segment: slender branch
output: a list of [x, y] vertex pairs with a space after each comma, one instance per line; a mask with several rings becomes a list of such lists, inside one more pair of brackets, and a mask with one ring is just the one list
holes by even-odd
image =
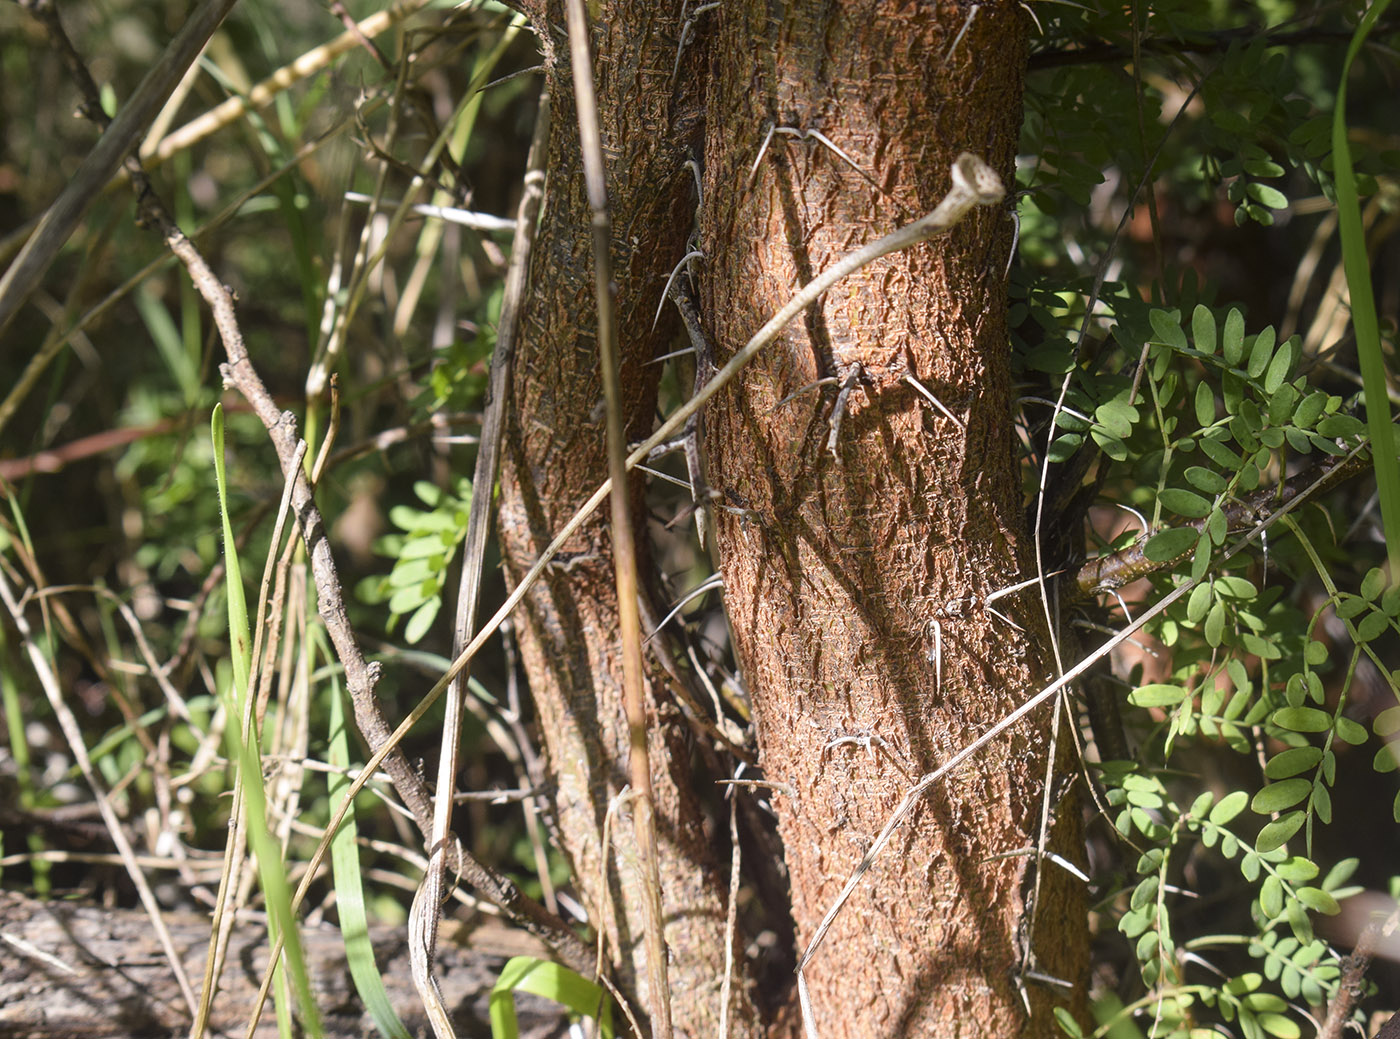
[[[1318, 1039], [1340, 1039], [1351, 1014], [1362, 994], [1362, 982], [1381, 938], [1389, 938], [1400, 925], [1400, 907], [1387, 917], [1375, 916], [1363, 930], [1351, 954], [1344, 958], [1336, 996], [1330, 1003], [1324, 1023], [1317, 1033]], [[1377, 1039], [1386, 1039], [1395, 1019], [1391, 1018], [1377, 1035]]]
[[[504, 291], [496, 345], [492, 356], [486, 403], [473, 479], [473, 498], [469, 514], [453, 642], [454, 653], [459, 653], [475, 631], [492, 506], [492, 495], [499, 467], [505, 410], [538, 213], [543, 199], [551, 103], [547, 89], [542, 95], [530, 150]], [[430, 839], [431, 859], [415, 899], [410, 922], [413, 980], [438, 1037], [453, 1035], [450, 1018], [432, 969], [443, 899], [450, 821], [459, 753], [462, 709], [470, 671], [465, 666], [449, 687], [442, 732], [434, 818]]]
[[590, 208], [599, 358], [605, 400], [607, 456], [611, 488], [611, 534], [623, 668], [623, 699], [629, 734], [629, 775], [634, 836], [639, 865], [651, 1030], [656, 1039], [672, 1039], [672, 1021], [653, 789], [649, 757], [638, 595], [638, 572], [626, 460], [626, 436], [619, 383], [619, 350], [610, 254], [612, 230], [588, 34], [588, 20], [582, 0], [566, 0], [566, 8], [571, 67], [587, 196]]
[[399, 0], [395, 4], [356, 23], [351, 22], [340, 36], [303, 54], [255, 85], [244, 95], [231, 97], [167, 135], [143, 151], [142, 158], [151, 168], [242, 118], [250, 111], [265, 107], [281, 93], [328, 67], [333, 61], [356, 47], [372, 46], [369, 41], [422, 8], [428, 0]]
[[[142, 134], [237, 0], [205, 0], [181, 29], [138, 86], [133, 96], [104, 130], [103, 135], [49, 209], [0, 281], [0, 333], [7, 327], [118, 166], [128, 161]], [[90, 76], [85, 71], [77, 77], [89, 117], [105, 122], [98, 94]], [[29, 10], [51, 28], [58, 23], [50, 0], [30, 0]], [[64, 53], [71, 66], [77, 54]]]
[[[1353, 453], [1348, 455], [1330, 457], [1279, 485], [1259, 490], [1244, 498], [1231, 501], [1224, 508], [1228, 531], [1234, 533], [1249, 529], [1270, 508], [1324, 492], [1370, 469], [1369, 456]], [[1120, 588], [1137, 579], [1173, 566], [1181, 557], [1158, 561], [1149, 560], [1144, 553], [1144, 540], [1112, 554], [1088, 561], [1078, 570], [1073, 579], [1079, 593], [1088, 596]], [[1207, 519], [1198, 519], [1183, 525], [1204, 532]]]

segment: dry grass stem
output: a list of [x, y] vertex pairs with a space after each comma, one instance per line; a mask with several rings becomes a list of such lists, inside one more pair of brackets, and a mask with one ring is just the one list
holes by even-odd
[[251, 88], [245, 96], [232, 97], [156, 142], [149, 140], [141, 146], [140, 157], [151, 166], [157, 165], [242, 118], [249, 112], [266, 106], [280, 93], [328, 67], [333, 61], [361, 44], [364, 38], [372, 39], [425, 6], [428, 0], [399, 0], [395, 4], [362, 20], [330, 42], [306, 52]]
[[640, 615], [638, 606], [639, 578], [626, 463], [626, 436], [619, 383], [619, 355], [615, 308], [612, 292], [611, 224], [588, 36], [588, 23], [582, 0], [568, 0], [566, 7], [571, 64], [586, 188], [591, 214], [598, 348], [605, 401], [608, 468], [611, 482], [611, 534], [623, 663], [623, 696], [630, 739], [629, 776], [634, 793], [633, 820], [641, 884], [651, 1033], [658, 1039], [672, 1039], [671, 1001], [652, 781], [649, 758]]
[[[453, 653], [458, 655], [475, 632], [492, 510], [492, 497], [500, 462], [505, 410], [509, 392], [514, 349], [525, 292], [538, 212], [542, 202], [551, 104], [547, 93], [541, 98], [524, 180], [525, 190], [518, 208], [510, 263], [506, 280], [496, 346], [492, 357], [487, 398], [473, 480], [473, 498], [468, 520], [453, 637]], [[413, 980], [439, 1039], [455, 1034], [432, 971], [445, 884], [446, 858], [458, 763], [462, 715], [470, 671], [465, 665], [449, 686], [441, 737], [433, 826], [429, 839], [430, 863], [413, 904]]]
[[198, 1003], [178, 952], [164, 923], [159, 906], [122, 826], [89, 757], [77, 720], [66, 703], [57, 678], [35, 640], [23, 611], [14, 596], [4, 570], [0, 567], [0, 598], [10, 615], [41, 685], [77, 764], [92, 792], [106, 828], [149, 916], [156, 934], [192, 1016]]
[[[6, 328], [116, 169], [129, 158], [138, 140], [208, 40], [232, 8], [236, 0], [205, 0], [188, 19], [104, 132], [97, 143], [45, 214], [0, 281], [0, 333]], [[32, 3], [31, 10], [45, 20], [51, 34], [63, 54], [72, 53], [51, 6]], [[78, 75], [90, 118], [105, 121], [96, 88], [85, 71]]]

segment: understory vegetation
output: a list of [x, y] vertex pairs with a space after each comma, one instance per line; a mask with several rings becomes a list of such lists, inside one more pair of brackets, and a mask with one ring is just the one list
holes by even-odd
[[[448, 856], [446, 916], [500, 915], [497, 881], [513, 883], [535, 908], [503, 910], [535, 943], [504, 968], [488, 1022], [498, 1036], [514, 1035], [513, 989], [547, 995], [619, 1032], [657, 1014], [635, 991], [611, 992], [589, 972], [597, 933], [553, 817], [556, 785], [509, 619], [485, 637], [454, 715], [424, 698], [509, 592], [496, 543], [471, 547], [472, 510], [491, 511], [496, 479], [472, 485], [499, 338], [510, 320], [509, 268], [541, 105], [541, 46], [523, 14], [497, 3], [271, 3], [243, 0], [135, 140], [164, 218], [115, 166], [92, 190], [31, 289], [0, 283], [0, 707], [0, 888], [150, 912], [251, 908], [287, 953], [270, 996], [282, 1034], [323, 1029], [296, 934], [329, 919], [341, 926], [358, 995], [378, 1031], [395, 1038], [424, 1027], [422, 1008], [392, 1007], [376, 971], [370, 927], [405, 926], [432, 851]], [[1032, 0], [1019, 6], [1031, 41], [1022, 132], [1001, 218], [1015, 225], [1007, 282], [1015, 448], [1034, 560], [1025, 585], [980, 603], [1010, 624], [1045, 615], [1047, 685], [1074, 671], [1034, 738], [1072, 745], [1046, 796], [1082, 804], [1083, 850], [1019, 849], [1046, 870], [1071, 870], [1087, 893], [1092, 976], [1055, 979], [1020, 963], [1019, 986], [1082, 989], [1087, 1014], [1063, 1005], [1052, 1016], [1062, 1034], [1099, 1039], [1370, 1035], [1400, 1004], [1395, 900], [1400, 890], [1400, 439], [1392, 423], [1400, 294], [1400, 24], [1386, 2]], [[735, 784], [696, 792], [733, 873], [731, 919], [759, 1006], [790, 1004], [800, 954], [780, 867], [748, 861], [777, 844], [771, 806], [787, 778], [762, 773], [745, 676], [736, 660], [695, 475], [680, 452], [645, 462], [646, 552], [675, 617], [643, 620], [682, 629], [705, 702], [685, 704], [701, 760], [721, 760]], [[0, 8], [0, 259], [9, 268], [65, 186], [187, 17], [182, 4], [57, 5], [73, 54], [65, 55], [47, 3]], [[299, 530], [288, 471], [311, 480], [346, 615], [323, 624], [327, 578]], [[191, 267], [161, 241], [168, 217], [233, 295], [245, 369]], [[422, 835], [445, 733], [459, 748], [451, 853]], [[657, 368], [665, 415], [693, 396], [697, 369], [683, 330]], [[875, 726], [837, 735], [873, 768], [903, 767]], [[773, 144], [810, 150], [866, 176], [828, 129]], [[361, 772], [389, 733], [417, 712], [385, 774]], [[191, 972], [182, 986], [189, 1022], [209, 1016], [209, 981]], [[684, 33], [702, 37], [725, 8], [690, 2]], [[953, 625], [934, 620], [928, 650], [940, 670]], [[385, 733], [365, 732], [363, 686], [376, 698]], [[541, 580], [567, 583], [580, 553], [556, 559]], [[285, 408], [298, 425], [284, 445], [275, 426]], [[599, 828], [631, 825], [618, 804]], [[1027, 720], [996, 739], [1031, 739]], [[217, 921], [204, 963], [221, 959]]]

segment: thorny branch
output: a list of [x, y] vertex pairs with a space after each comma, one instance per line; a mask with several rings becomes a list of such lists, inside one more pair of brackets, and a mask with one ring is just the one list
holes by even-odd
[[[1292, 502], [1301, 495], [1310, 496], [1321, 493], [1369, 470], [1371, 466], [1369, 455], [1353, 453], [1324, 459], [1283, 483], [1256, 491], [1244, 498], [1231, 501], [1223, 509], [1229, 533], [1238, 533], [1249, 529], [1272, 509]], [[1144, 555], [1145, 538], [1122, 550], [1087, 562], [1075, 573], [1074, 582], [1079, 595], [1089, 596], [1118, 589], [1133, 581], [1172, 566], [1181, 558], [1153, 562]], [[1182, 525], [1204, 532], [1207, 519], [1197, 519]]]
[[[1363, 984], [1366, 972], [1382, 939], [1389, 939], [1400, 925], [1400, 907], [1385, 918], [1375, 915], [1362, 932], [1351, 954], [1343, 959], [1337, 994], [1328, 1006], [1327, 1016], [1317, 1034], [1319, 1039], [1340, 1039], [1356, 1005], [1363, 994]], [[1377, 1034], [1377, 1039], [1383, 1039], [1391, 1030], [1391, 1020]]]
[[[390, 744], [392, 733], [373, 690], [382, 671], [378, 664], [367, 661], [354, 636], [325, 527], [305, 471], [297, 462], [299, 441], [295, 414], [278, 408], [249, 357], [237, 319], [232, 292], [219, 281], [195, 245], [183, 234], [154, 190], [139, 159], [129, 150], [121, 163], [135, 187], [140, 223], [158, 230], [170, 251], [183, 263], [196, 289], [210, 308], [228, 359], [220, 368], [225, 384], [239, 391], [267, 429], [285, 476], [293, 481], [292, 502], [311, 563], [320, 614], [343, 667], [357, 723], [374, 754]], [[487, 900], [498, 906], [510, 919], [554, 948], [568, 965], [585, 971], [592, 958], [586, 945], [560, 920], [522, 892], [511, 881], [459, 848], [448, 851], [448, 865]], [[424, 836], [431, 834], [433, 808], [426, 784], [395, 746], [383, 758], [383, 766]], [[106, 128], [97, 88], [48, 3], [35, 3], [30, 10], [43, 21], [64, 55], [84, 97], [84, 112]]]

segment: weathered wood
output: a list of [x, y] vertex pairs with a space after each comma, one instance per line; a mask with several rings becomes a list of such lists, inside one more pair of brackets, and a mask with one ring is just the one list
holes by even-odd
[[[0, 1039], [115, 1039], [187, 1036], [191, 1021], [144, 912], [59, 901], [41, 902], [10, 891], [0, 891]], [[526, 936], [490, 923], [469, 935], [469, 947], [446, 940], [438, 947], [439, 979], [460, 1037], [489, 1036], [488, 998], [496, 977], [509, 955], [539, 953], [541, 946]], [[302, 934], [307, 962], [327, 1036], [354, 1039], [378, 1034], [354, 991], [339, 930], [331, 926], [307, 927]], [[230, 946], [227, 967], [211, 1020], [212, 1035], [242, 1036], [267, 960], [267, 934], [263, 922], [250, 918], [237, 922]], [[385, 928], [371, 934], [392, 1005], [413, 1034], [427, 1035], [427, 1024], [410, 980], [408, 952], [400, 930]], [[172, 912], [164, 917], [191, 977], [201, 978], [211, 923], [198, 913]], [[516, 996], [522, 1036], [561, 1035], [564, 1021], [558, 1007], [535, 997]], [[264, 1011], [256, 1036], [273, 1037], [278, 1033], [271, 1005]]]

